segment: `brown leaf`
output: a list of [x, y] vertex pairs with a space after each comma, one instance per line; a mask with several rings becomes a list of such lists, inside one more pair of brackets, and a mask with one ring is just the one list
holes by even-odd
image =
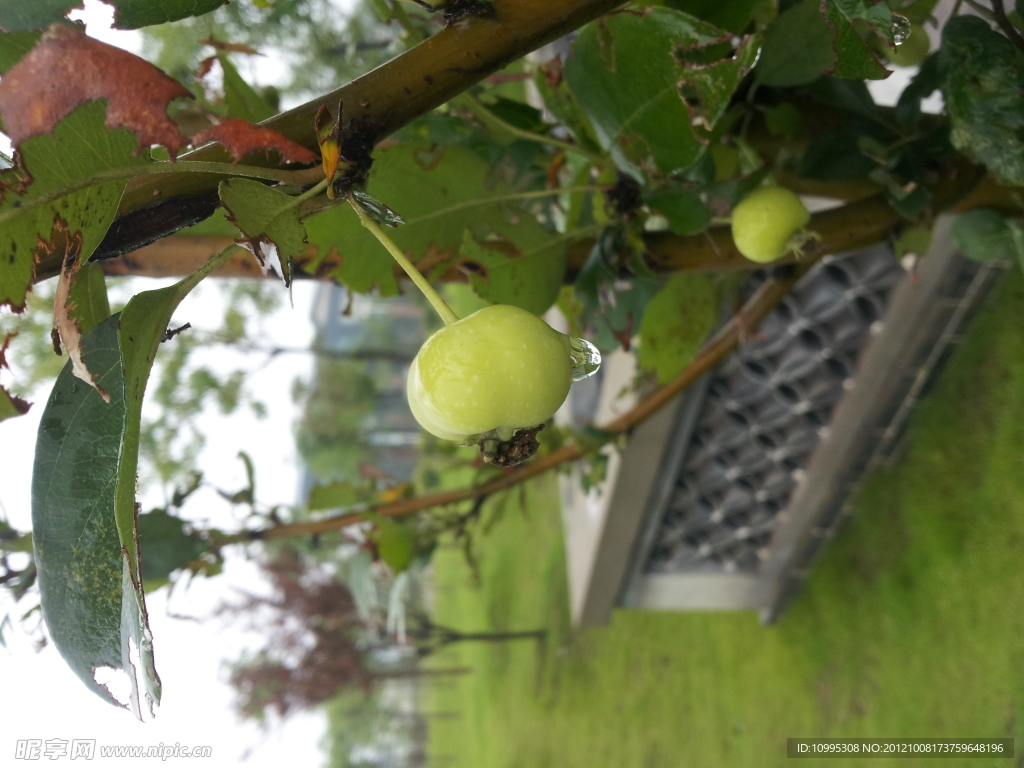
[[101, 42], [63, 26], [53, 25], [42, 37], [39, 43], [0, 80], [0, 105], [5, 131], [15, 146], [32, 136], [51, 132], [54, 125], [83, 103], [104, 98], [108, 103], [106, 123], [107, 128], [125, 127], [137, 133], [142, 146], [163, 145], [172, 157], [190, 142], [167, 115], [167, 107], [172, 99], [192, 96], [185, 88], [148, 62], [128, 52]]
[[58, 216], [54, 221], [50, 243], [40, 240], [36, 250], [37, 260], [42, 256], [53, 254], [63, 247], [64, 255], [54, 299], [53, 327], [51, 335], [55, 353], [61, 355], [61, 346], [66, 349], [72, 362], [72, 371], [74, 375], [94, 388], [106, 402], [110, 403], [110, 396], [95, 383], [98, 377], [89, 371], [83, 359], [81, 347], [82, 335], [78, 320], [72, 316], [75, 306], [69, 300], [75, 277], [81, 265], [80, 257], [83, 238], [81, 232], [70, 233], [66, 222]]
[[214, 62], [217, 61], [217, 56], [213, 55], [202, 60], [199, 65], [196, 75], [196, 79], [200, 80], [204, 78], [210, 71]]
[[234, 52], [252, 55], [257, 55], [262, 56], [263, 54], [249, 46], [245, 44], [233, 43], [218, 41], [210, 38], [198, 41], [202, 44], [210, 46], [218, 50]]
[[277, 151], [285, 162], [307, 164], [316, 162], [317, 157], [314, 152], [286, 138], [272, 129], [259, 126], [244, 120], [222, 117], [218, 124], [197, 134], [192, 141], [197, 145], [211, 141], [220, 142], [237, 161], [251, 152], [273, 149]]

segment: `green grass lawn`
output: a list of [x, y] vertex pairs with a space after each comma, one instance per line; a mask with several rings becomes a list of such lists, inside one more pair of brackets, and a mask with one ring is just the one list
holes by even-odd
[[[437, 768], [630, 768], [786, 765], [785, 739], [792, 736], [919, 737], [1015, 737], [1020, 755], [1024, 730], [1024, 279], [1016, 272], [1002, 285], [996, 302], [979, 314], [965, 342], [913, 417], [910, 449], [898, 467], [877, 474], [865, 487], [853, 516], [815, 566], [808, 584], [775, 627], [763, 627], [754, 613], [660, 613], [619, 610], [608, 628], [575, 632], [569, 628], [561, 522], [554, 480], [545, 478], [530, 488], [525, 513], [513, 502], [481, 546], [480, 586], [474, 586], [457, 550], [441, 550], [436, 559], [436, 619], [465, 630], [551, 628], [549, 643], [464, 644], [436, 657], [438, 666], [470, 665], [474, 672], [425, 691], [424, 710], [458, 712], [459, 718], [432, 720], [429, 751]], [[1003, 766], [1024, 764], [1018, 759], [882, 760], [812, 760], [801, 764]]]

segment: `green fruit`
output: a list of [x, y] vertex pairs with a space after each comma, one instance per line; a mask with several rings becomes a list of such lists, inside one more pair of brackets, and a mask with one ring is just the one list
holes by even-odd
[[466, 442], [472, 437], [492, 432], [501, 440], [508, 440], [516, 429], [536, 426], [548, 420], [565, 400], [572, 382], [569, 337], [552, 329], [541, 319], [528, 311], [508, 305], [493, 305], [485, 308], [436, 332], [422, 346], [411, 366], [407, 386], [408, 400], [414, 416], [424, 429], [442, 439]]
[[810, 214], [800, 199], [790, 190], [779, 187], [763, 187], [754, 191], [734, 208], [731, 216], [732, 234], [737, 248], [743, 256], [755, 262], [764, 263], [774, 261], [786, 253], [791, 238], [810, 222]]
[[884, 54], [893, 65], [900, 67], [909, 67], [918, 66], [927, 56], [930, 50], [930, 39], [925, 29], [920, 24], [912, 24], [909, 35], [903, 42], [894, 48], [886, 45], [881, 49]]

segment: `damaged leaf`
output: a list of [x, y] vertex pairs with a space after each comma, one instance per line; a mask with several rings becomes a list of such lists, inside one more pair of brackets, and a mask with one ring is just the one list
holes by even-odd
[[60, 25], [54, 25], [41, 38], [39, 44], [8, 71], [0, 82], [0, 106], [5, 132], [16, 147], [32, 136], [51, 133], [55, 125], [84, 103], [100, 99], [107, 99], [106, 126], [112, 129], [122, 127], [135, 131], [142, 146], [161, 145], [173, 156], [190, 142], [167, 113], [167, 106], [173, 99], [192, 96], [185, 88], [144, 59]]
[[[17, 416], [25, 414], [31, 406], [27, 401], [8, 392], [4, 387], [0, 386], [0, 421]], [[18, 334], [16, 332], [6, 336], [0, 348], [0, 370], [9, 368], [6, 359], [6, 353], [11, 340]]]
[[219, 123], [195, 135], [192, 142], [198, 145], [211, 141], [221, 143], [236, 161], [253, 152], [275, 150], [286, 163], [310, 164], [316, 162], [317, 158], [316, 154], [271, 129], [255, 125], [244, 120], [229, 117], [220, 119]]
[[832, 39], [833, 63], [824, 71], [837, 77], [858, 80], [887, 78], [891, 72], [885, 68], [878, 56], [863, 39], [854, 23], [861, 22], [889, 43], [892, 43], [891, 14], [888, 4], [881, 0], [821, 0], [821, 11], [828, 25], [834, 30]]
[[[40, 423], [32, 485], [33, 542], [43, 616], [51, 638], [64, 659], [90, 690], [114, 704], [130, 708], [142, 718], [142, 688], [150, 714], [159, 701], [161, 686], [153, 664], [152, 645], [142, 590], [129, 577], [128, 551], [134, 551], [134, 533], [129, 537], [130, 550], [124, 546], [115, 518], [115, 490], [121, 456], [126, 409], [118, 336], [118, 316], [112, 316], [92, 330], [82, 341], [82, 353], [87, 365], [98, 374], [98, 385], [110, 394], [109, 404], [72, 374], [69, 363], [56, 381]], [[131, 691], [127, 700], [116, 698], [104, 683], [112, 670], [127, 673]], [[130, 511], [132, 531], [134, 527], [134, 508]], [[143, 669], [135, 668], [133, 657], [137, 658]]]
[[289, 266], [291, 259], [304, 251], [306, 244], [306, 231], [301, 220], [295, 198], [250, 179], [232, 179], [220, 182], [219, 193], [222, 204], [228, 212], [228, 218], [245, 237], [244, 246], [255, 255], [265, 273], [278, 260], [285, 283], [289, 282]]
[[59, 355], [62, 347], [66, 350], [71, 362], [73, 375], [96, 389], [105, 402], [110, 402], [110, 395], [96, 383], [97, 375], [89, 370], [82, 356], [81, 342], [85, 333], [73, 313], [76, 308], [71, 296], [81, 264], [82, 237], [80, 232], [73, 234], [69, 232], [66, 223], [58, 217], [54, 223], [52, 242], [44, 245], [47, 253], [52, 253], [60, 247], [64, 250], [61, 269], [54, 298], [52, 336], [54, 352]]
[[584, 28], [573, 45], [574, 56], [565, 63], [565, 76], [578, 102], [589, 117], [598, 138], [620, 164], [628, 164], [651, 174], [665, 175], [690, 166], [702, 154], [712, 129], [727, 108], [729, 99], [748, 70], [755, 64], [760, 44], [759, 34], [734, 39], [733, 35], [684, 13], [669, 8], [659, 7], [611, 14]]
[[133, 134], [123, 129], [109, 131], [104, 126], [104, 103], [92, 102], [80, 107], [54, 127], [52, 135], [40, 135], [27, 140], [17, 149], [15, 167], [0, 171], [0, 284], [0, 306], [8, 304], [18, 313], [24, 308], [26, 291], [32, 280], [34, 261], [40, 243], [50, 242], [55, 217], [60, 216], [70, 233], [82, 238], [80, 260], [85, 263], [103, 238], [114, 216], [127, 180], [113, 180], [58, 198], [61, 189], [108, 169], [145, 164], [146, 160], [135, 155], [138, 145]]

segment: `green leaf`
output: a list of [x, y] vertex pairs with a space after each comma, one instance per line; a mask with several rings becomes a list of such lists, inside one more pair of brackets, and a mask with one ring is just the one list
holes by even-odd
[[583, 149], [593, 152], [599, 151], [600, 147], [589, 119], [577, 101], [567, 83], [556, 68], [555, 78], [558, 83], [553, 85], [542, 68], [538, 68], [534, 74], [534, 83], [546, 107], [573, 136]]
[[166, 288], [148, 291], [135, 295], [119, 315], [118, 334], [124, 380], [124, 429], [117, 475], [115, 514], [120, 539], [128, 554], [129, 575], [134, 583], [139, 584], [138, 550], [135, 541], [136, 491], [142, 403], [147, 383], [157, 351], [167, 329], [173, 313], [183, 298], [206, 276], [220, 265], [233, 249], [229, 248], [184, 279]]
[[970, 259], [981, 262], [1009, 259], [1017, 259], [1024, 267], [1024, 222], [1012, 219], [997, 210], [985, 208], [978, 208], [957, 216], [951, 226], [951, 232], [954, 242], [959, 250]]
[[289, 260], [304, 251], [306, 243], [306, 231], [301, 220], [296, 199], [261, 183], [250, 179], [235, 178], [220, 182], [218, 190], [223, 207], [228, 210], [229, 218], [249, 240], [249, 248], [266, 269], [274, 259], [267, 246], [272, 244], [276, 249], [285, 282], [289, 282]]
[[[510, 304], [539, 315], [544, 313], [557, 299], [565, 269], [565, 239], [544, 229], [532, 217], [515, 224], [517, 231], [517, 245], [512, 245], [510, 254], [487, 247], [487, 241], [477, 241], [469, 230], [465, 232], [460, 253], [460, 264], [472, 263], [475, 267], [470, 273], [471, 282], [477, 295], [493, 304]], [[495, 221], [493, 228], [499, 235], [511, 228], [505, 222]], [[497, 242], [510, 244], [507, 239]]]
[[710, 222], [711, 216], [710, 210], [697, 192], [690, 190], [677, 191], [667, 190], [662, 190], [647, 197], [646, 201], [650, 207], [665, 216], [669, 224], [670, 230], [679, 235], [687, 236], [697, 234], [705, 230]]
[[411, 564], [417, 551], [418, 532], [414, 524], [407, 522], [399, 521], [370, 512], [363, 512], [364, 517], [374, 523], [376, 530], [371, 532], [368, 536], [377, 544], [377, 553], [380, 559], [392, 568], [396, 574], [405, 571]]
[[134, 134], [124, 129], [108, 130], [105, 126], [105, 101], [86, 103], [55, 126], [53, 135], [40, 135], [24, 141], [17, 150], [26, 172], [13, 168], [0, 171], [0, 188], [4, 188], [0, 211], [0, 305], [9, 304], [18, 312], [24, 307], [26, 291], [31, 282], [35, 257], [39, 244], [51, 242], [55, 218], [59, 216], [66, 223], [71, 235], [82, 234], [81, 261], [86, 261], [102, 239], [114, 216], [127, 180], [114, 180], [73, 193], [50, 202], [45, 196], [59, 194], [61, 188], [109, 169], [144, 164], [146, 160], [133, 154], [139, 149]]
[[[431, 266], [455, 255], [467, 229], [484, 221], [502, 227], [499, 233], [525, 253], [535, 247], [537, 225], [532, 214], [524, 208], [511, 187], [494, 179], [487, 164], [471, 149], [453, 146], [438, 147], [424, 142], [409, 142], [393, 145], [379, 152], [369, 175], [367, 192], [399, 213], [406, 223], [389, 233], [394, 241], [415, 263], [432, 253]], [[384, 297], [399, 293], [393, 259], [368, 231], [360, 225], [354, 212], [348, 205], [336, 207], [305, 220], [309, 241], [318, 248], [318, 261], [306, 269], [317, 269], [328, 258], [340, 262], [329, 273], [353, 290], [366, 293], [376, 285]]]
[[4, 387], [0, 387], [0, 422], [13, 417], [24, 415], [29, 409], [29, 404], [20, 398], [8, 392]]
[[336, 481], [324, 486], [316, 485], [310, 491], [306, 506], [309, 511], [316, 511], [348, 508], [371, 500], [376, 495], [370, 486], [358, 486], [347, 480], [343, 481]]
[[186, 521], [172, 515], [163, 509], [157, 509], [145, 514], [139, 515], [137, 521], [140, 545], [144, 549], [145, 555], [141, 562], [142, 577], [149, 590], [149, 583], [165, 581], [174, 571], [184, 568], [191, 562], [210, 550], [210, 544], [193, 532], [185, 531]]
[[742, 38], [734, 51], [730, 34], [686, 14], [667, 8], [648, 8], [641, 12], [628, 11], [613, 14], [583, 28], [573, 46], [574, 55], [566, 64], [565, 76], [579, 103], [590, 118], [598, 138], [620, 164], [628, 164], [652, 173], [666, 174], [689, 166], [699, 157], [744, 75], [755, 63], [761, 40], [757, 35]]
[[83, 336], [94, 327], [111, 315], [111, 311], [107, 294], [105, 277], [102, 269], [98, 263], [86, 263], [79, 268], [71, 288], [69, 302], [71, 319], [78, 321], [80, 332]]
[[774, 12], [774, 0], [730, 0], [726, 3], [719, 0], [667, 0], [663, 4], [735, 33], [742, 33], [752, 21], [768, 17]]
[[886, 2], [869, 0], [821, 0], [826, 21], [834, 30], [832, 45], [834, 53], [834, 64], [825, 70], [837, 77], [857, 80], [886, 78], [891, 73], [882, 64], [875, 52], [865, 42], [853, 22], [863, 22], [869, 25], [886, 40], [892, 41], [890, 10]]
[[[125, 387], [118, 344], [118, 315], [106, 319], [82, 340], [84, 358], [112, 399], [108, 405], [94, 389], [72, 375], [71, 364], [66, 365], [55, 384], [41, 420], [36, 447], [32, 489], [33, 536], [43, 616], [55, 646], [86, 686], [105, 699], [124, 707], [94, 675], [98, 669], [124, 670], [131, 680], [131, 707], [140, 718], [139, 677], [141, 673], [150, 712], [160, 697], [160, 683], [154, 667], [142, 589], [133, 586], [128, 557], [124, 556], [115, 515], [115, 492], [126, 418]], [[144, 669], [136, 670], [129, 654], [132, 644]]]
[[1024, 186], [1024, 57], [1006, 37], [992, 30], [984, 20], [973, 16], [958, 16], [949, 21], [943, 31], [941, 54], [945, 76], [942, 90], [951, 124], [950, 140], [954, 147], [972, 156], [987, 167], [1003, 184]]
[[41, 36], [41, 32], [35, 32], [7, 33], [0, 32], [0, 74], [4, 73], [12, 67], [37, 44]]
[[223, 85], [228, 108], [228, 116], [254, 123], [258, 123], [276, 114], [276, 110], [271, 106], [261, 94], [256, 91], [243, 79], [226, 54], [220, 53], [217, 57], [222, 69], [224, 78]]
[[759, 82], [772, 87], [794, 87], [812, 82], [835, 63], [832, 47], [833, 31], [825, 21], [820, 11], [817, 0], [803, 0], [784, 11], [765, 33], [762, 52], [754, 71]]
[[659, 384], [665, 384], [679, 374], [698, 352], [703, 341], [718, 323], [720, 311], [719, 292], [710, 276], [690, 273], [676, 273], [648, 303], [640, 325], [640, 343], [638, 353], [638, 363], [641, 368], [656, 372]]
[[[161, 0], [157, 2], [150, 0], [106, 0], [115, 10], [114, 25], [122, 29], [131, 29], [168, 22], [205, 14], [225, 4], [229, 0]], [[0, 0], [0, 28], [13, 33], [44, 28], [55, 22], [61, 21], [71, 10], [82, 6], [81, 0]]]

